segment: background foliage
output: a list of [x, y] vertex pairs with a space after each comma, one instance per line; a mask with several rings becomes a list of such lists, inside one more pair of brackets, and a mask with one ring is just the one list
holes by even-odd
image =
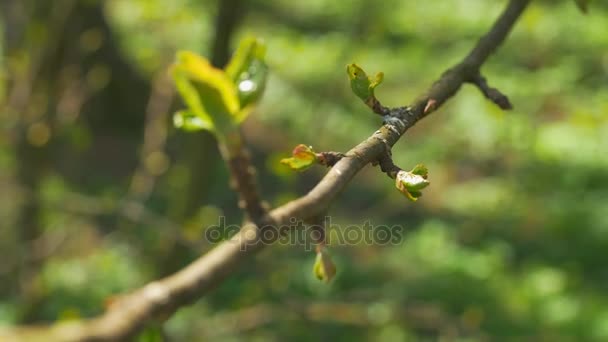
[[[1, 8], [3, 40], [0, 74], [0, 222], [0, 325], [53, 321], [99, 314], [111, 296], [172, 272], [214, 246], [202, 239], [206, 227], [217, 223], [220, 215], [236, 225], [242, 220], [213, 138], [206, 132], [190, 134], [171, 128], [171, 115], [177, 104], [166, 71], [177, 49], [188, 49], [210, 57], [218, 65], [226, 61], [218, 42], [229, 42], [230, 52], [246, 33], [266, 39], [270, 77], [262, 103], [243, 125], [266, 200], [277, 205], [307, 192], [325, 172], [318, 167], [297, 175], [278, 162], [298, 143], [313, 145], [316, 150], [345, 151], [372, 133], [381, 122], [350, 91], [344, 67], [354, 61], [371, 72], [384, 71], [385, 78], [376, 95], [388, 106], [407, 104], [453, 63], [462, 58], [499, 13], [504, 1], [456, 0], [437, 2], [390, 0], [381, 2], [312, 0], [195, 1], [191, 0], [28, 1], [4, 0]], [[394, 162], [408, 169], [421, 162], [429, 166], [431, 185], [414, 205], [394, 190], [394, 183], [369, 166], [331, 208], [332, 222], [343, 227], [370, 223], [404, 226], [403, 240], [397, 245], [331, 246], [339, 272], [330, 286], [317, 281], [310, 271], [315, 255], [299, 246], [280, 245], [264, 251], [209, 296], [180, 311], [165, 324], [164, 333], [177, 340], [437, 340], [536, 340], [559, 341], [608, 339], [608, 269], [605, 265], [608, 234], [608, 2], [592, 1], [589, 15], [582, 16], [571, 1], [535, 1], [519, 22], [509, 40], [483, 69], [492, 84], [510, 96], [516, 110], [504, 113], [468, 85], [439, 112], [417, 124], [394, 148]], [[220, 37], [215, 26], [221, 4], [232, 6], [226, 21], [236, 21], [236, 29]]]

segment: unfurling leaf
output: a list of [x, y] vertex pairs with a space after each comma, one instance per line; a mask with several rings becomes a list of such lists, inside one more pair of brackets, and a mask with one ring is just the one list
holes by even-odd
[[578, 7], [582, 12], [586, 14], [588, 11], [588, 7], [590, 0], [575, 0], [575, 2]]
[[224, 71], [213, 67], [206, 59], [192, 52], [186, 51], [179, 51], [176, 60], [170, 71], [175, 81], [177, 89], [192, 113], [206, 123], [206, 127], [210, 126], [213, 131], [223, 136], [235, 126], [240, 108], [239, 99], [235, 85]]
[[313, 272], [316, 278], [326, 283], [328, 283], [332, 280], [336, 273], [336, 267], [331, 258], [327, 252], [325, 248], [321, 248], [317, 253], [316, 259], [313, 268]]
[[347, 67], [347, 73], [349, 77], [352, 91], [361, 99], [368, 104], [369, 98], [375, 98], [374, 89], [382, 83], [384, 75], [381, 71], [373, 77], [368, 76], [363, 69], [356, 64], [348, 64]]
[[206, 130], [213, 131], [213, 123], [207, 117], [203, 117], [195, 115], [192, 111], [186, 110], [182, 110], [175, 113], [173, 117], [173, 122], [175, 127], [182, 129], [186, 131], [191, 131]]
[[252, 61], [257, 60], [264, 61], [266, 49], [263, 40], [252, 37], [247, 37], [240, 42], [239, 46], [233, 55], [226, 67], [225, 70], [229, 77], [234, 81], [238, 80], [243, 73], [247, 72]]
[[422, 176], [425, 180], [428, 176], [428, 168], [422, 164], [417, 164], [411, 171], [411, 173]]
[[421, 190], [427, 187], [431, 183], [427, 180], [428, 174], [428, 169], [424, 165], [420, 164], [413, 168], [413, 170], [409, 172], [402, 170], [398, 172], [395, 180], [396, 182], [395, 184], [398, 190], [404, 194], [409, 200], [415, 201], [422, 196]]
[[242, 40], [238, 48], [226, 68], [226, 73], [237, 87], [241, 110], [236, 120], [240, 122], [244, 120], [250, 111], [250, 106], [259, 100], [264, 90], [268, 71], [267, 65], [265, 63], [265, 46], [262, 40], [251, 37]]
[[319, 161], [317, 155], [311, 147], [303, 144], [298, 144], [292, 152], [292, 157], [283, 159], [282, 158], [281, 163], [288, 166], [293, 170], [302, 171], [308, 168]]
[[[227, 137], [247, 117], [251, 110], [253, 104], [258, 101], [262, 94], [265, 86], [268, 69], [264, 61], [265, 47], [261, 40], [253, 38], [248, 38], [243, 40], [224, 71], [213, 67], [208, 60], [192, 52], [186, 51], [181, 51], [177, 53], [176, 61], [171, 68], [171, 73], [174, 79], [176, 87], [192, 114], [199, 118], [204, 124], [204, 128], [216, 133], [219, 137]], [[198, 129], [199, 120], [191, 120], [195, 125], [185, 125], [186, 120], [181, 120], [183, 114], [176, 114], [176, 124], [185, 123], [177, 126], [186, 129]]]

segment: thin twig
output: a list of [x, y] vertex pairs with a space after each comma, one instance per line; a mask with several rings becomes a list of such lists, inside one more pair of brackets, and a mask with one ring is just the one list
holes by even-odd
[[475, 84], [482, 93], [487, 98], [504, 110], [509, 110], [514, 109], [508, 97], [501, 92], [497, 89], [490, 86], [487, 82], [486, 78], [479, 73], [473, 77], [470, 81], [470, 83]]

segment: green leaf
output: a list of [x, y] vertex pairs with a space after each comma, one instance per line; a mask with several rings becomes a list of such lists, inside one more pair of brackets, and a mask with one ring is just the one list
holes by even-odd
[[254, 104], [260, 99], [265, 87], [268, 71], [267, 65], [265, 63], [265, 46], [262, 40], [251, 37], [243, 39], [226, 68], [226, 73], [236, 86], [240, 102], [241, 110], [238, 115], [236, 122], [240, 122], [245, 119], [250, 111], [249, 106]]
[[372, 80], [370, 77], [370, 89], [372, 93], [372, 97], [374, 94], [374, 89], [383, 82], [384, 74], [383, 72], [378, 72]]
[[191, 111], [205, 122], [212, 122], [215, 130], [222, 134], [232, 129], [237, 122], [236, 118], [240, 108], [239, 99], [235, 85], [224, 71], [213, 67], [206, 59], [188, 51], [179, 51], [177, 55], [177, 59], [171, 70], [174, 79], [178, 90]]
[[352, 91], [361, 99], [367, 103], [368, 99], [375, 97], [374, 90], [376, 87], [382, 83], [384, 75], [382, 72], [377, 73], [373, 78], [367, 75], [363, 69], [356, 64], [348, 64], [347, 67], [347, 73], [349, 77]]
[[196, 89], [188, 79], [180, 73], [173, 73], [175, 83], [177, 89], [185, 103], [188, 107], [190, 112], [200, 118], [203, 122], [207, 122], [211, 123], [211, 131], [214, 131], [213, 121], [211, 117], [205, 110], [201, 102], [198, 94]]
[[186, 110], [182, 110], [175, 113], [173, 117], [173, 122], [175, 127], [187, 131], [191, 131], [206, 130], [213, 131], [214, 129], [213, 123], [208, 117], [195, 115], [192, 111]]
[[299, 144], [293, 150], [291, 158], [286, 158], [281, 160], [281, 163], [288, 166], [293, 170], [302, 171], [308, 168], [318, 162], [317, 156], [312, 147], [303, 144]]
[[247, 72], [252, 61], [253, 60], [257, 60], [264, 61], [266, 49], [262, 40], [251, 37], [247, 37], [241, 41], [238, 47], [225, 69], [227, 75], [236, 83], [243, 73]]
[[416, 191], [421, 190], [425, 188], [430, 184], [427, 179], [422, 176], [415, 174], [411, 172], [402, 171], [398, 173], [397, 177], [399, 181], [407, 190], [412, 191]]
[[398, 172], [395, 181], [396, 188], [402, 193], [410, 200], [415, 201], [422, 196], [421, 190], [427, 187], [430, 183], [427, 179], [428, 173], [428, 169], [423, 165], [419, 164], [410, 172], [402, 170]]
[[581, 11], [582, 12], [586, 14], [588, 11], [588, 6], [590, 2], [590, 0], [575, 0], [575, 2], [578, 7]]
[[324, 247], [317, 252], [316, 260], [313, 268], [313, 273], [316, 278], [328, 284], [334, 277], [336, 273], [336, 267], [331, 258]]
[[422, 164], [417, 164], [410, 172], [416, 175], [419, 175], [426, 179], [428, 176], [428, 168]]

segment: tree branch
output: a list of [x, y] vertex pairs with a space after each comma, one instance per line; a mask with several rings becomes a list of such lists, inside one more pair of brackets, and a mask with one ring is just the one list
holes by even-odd
[[511, 103], [507, 96], [502, 93], [497, 89], [492, 87], [488, 84], [486, 79], [481, 74], [477, 74], [469, 81], [472, 83], [484, 94], [484, 96], [493, 102], [503, 110], [509, 110], [513, 108]]
[[479, 74], [479, 69], [491, 54], [504, 40], [530, 0], [510, 0], [505, 10], [488, 33], [480, 39], [472, 51], [463, 61], [447, 71], [427, 91], [409, 106], [390, 110], [392, 118], [371, 136], [349, 151], [335, 164], [321, 181], [306, 195], [271, 211], [267, 217], [267, 226], [259, 227], [248, 223], [231, 239], [222, 243], [183, 269], [168, 277], [148, 284], [143, 287], [121, 297], [100, 317], [72, 323], [64, 323], [48, 327], [32, 328], [19, 328], [9, 331], [0, 332], [0, 338], [32, 340], [40, 340], [100, 341], [123, 340], [133, 336], [151, 321], [168, 317], [177, 309], [200, 298], [220, 283], [240, 264], [249, 259], [254, 253], [274, 241], [262, 240], [264, 230], [288, 224], [291, 217], [307, 220], [325, 212], [335, 198], [364, 166], [379, 159], [386, 150], [386, 146], [393, 146], [404, 133], [418, 121], [437, 109], [458, 91], [462, 84], [469, 81]]

